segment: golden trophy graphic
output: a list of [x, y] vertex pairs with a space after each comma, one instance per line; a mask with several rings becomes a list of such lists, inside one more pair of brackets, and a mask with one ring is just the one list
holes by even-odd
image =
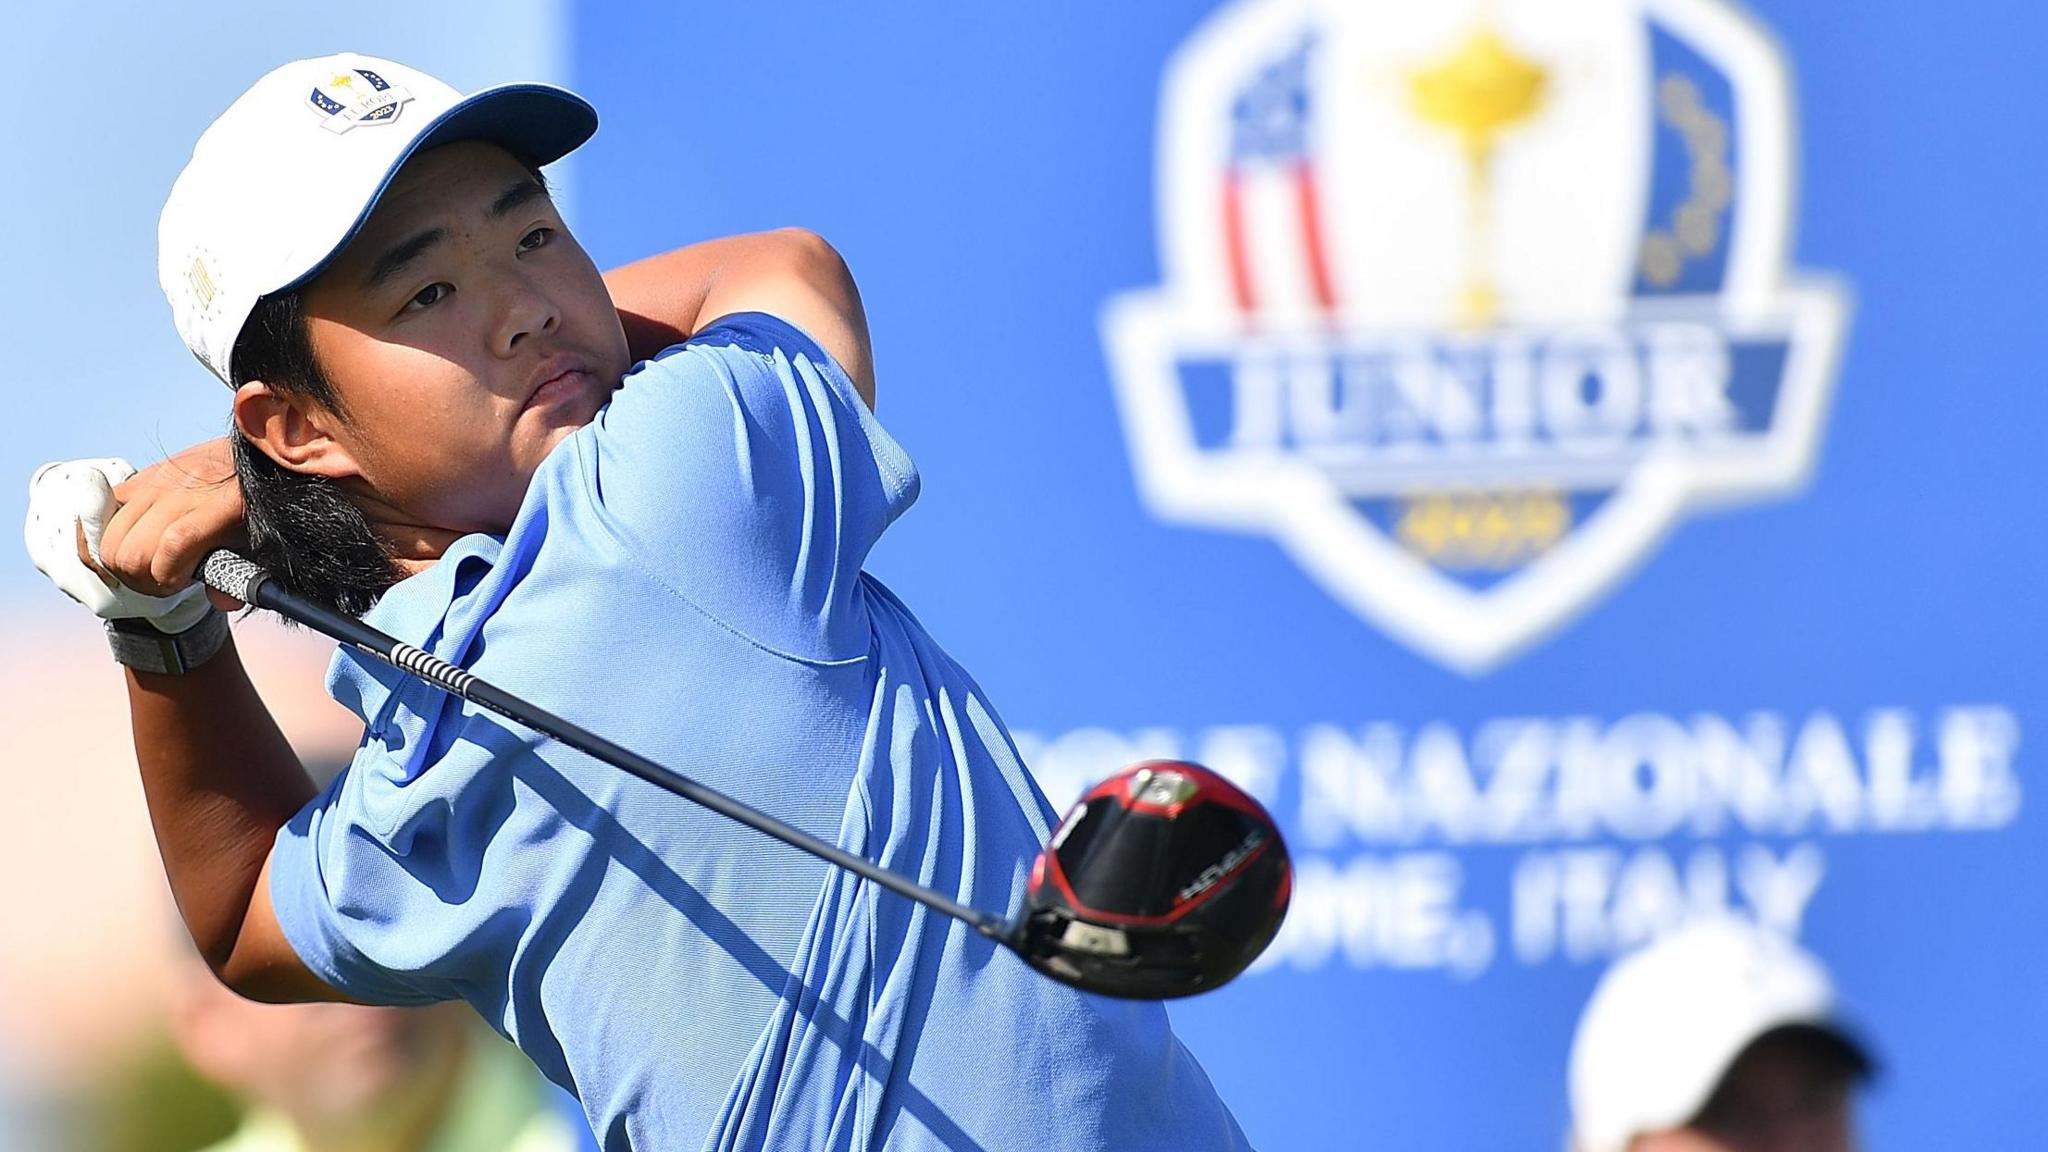
[[1534, 115], [1543, 102], [1548, 76], [1538, 64], [1515, 53], [1494, 29], [1482, 21], [1445, 59], [1409, 75], [1410, 95], [1416, 111], [1424, 120], [1457, 133], [1467, 161], [1468, 179], [1469, 246], [1466, 279], [1459, 306], [1460, 321], [1475, 328], [1492, 324], [1499, 314], [1499, 300], [1493, 272], [1492, 247], [1493, 158], [1502, 132]]

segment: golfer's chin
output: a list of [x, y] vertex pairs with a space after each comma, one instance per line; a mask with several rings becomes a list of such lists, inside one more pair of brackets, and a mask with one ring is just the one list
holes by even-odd
[[538, 408], [527, 408], [520, 413], [514, 431], [515, 442], [524, 442], [518, 456], [530, 466], [526, 470], [529, 480], [533, 470], [564, 441], [592, 421], [601, 405], [601, 399], [593, 396], [567, 403]]

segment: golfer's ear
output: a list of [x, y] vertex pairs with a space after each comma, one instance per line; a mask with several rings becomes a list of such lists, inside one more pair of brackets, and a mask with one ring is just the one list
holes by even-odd
[[338, 479], [359, 475], [360, 470], [349, 449], [333, 435], [340, 421], [332, 412], [303, 398], [274, 392], [262, 381], [251, 381], [238, 387], [233, 404], [234, 423], [240, 434], [282, 467], [298, 472]]

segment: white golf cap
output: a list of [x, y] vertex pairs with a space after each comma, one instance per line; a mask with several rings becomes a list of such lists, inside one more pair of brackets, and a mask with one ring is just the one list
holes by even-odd
[[399, 63], [351, 53], [291, 62], [263, 76], [207, 129], [169, 194], [159, 224], [159, 277], [181, 339], [221, 380], [232, 383], [230, 358], [235, 341], [259, 298], [309, 281], [355, 235], [403, 163], [422, 149], [460, 140], [493, 140], [537, 168], [578, 147], [596, 131], [596, 114], [588, 103], [564, 89], [537, 83], [492, 87], [465, 97], [444, 82]]
[[1744, 1049], [1765, 1034], [1791, 1025], [1815, 1028], [1836, 1038], [1864, 1065], [1863, 1049], [1838, 1021], [1832, 983], [1819, 961], [1790, 941], [1742, 919], [1718, 917], [1690, 922], [1616, 962], [1599, 983], [1580, 1020], [1570, 1056], [1569, 1083], [1575, 1152], [1624, 1152], [1635, 1136], [1681, 1127], [1696, 1116]]

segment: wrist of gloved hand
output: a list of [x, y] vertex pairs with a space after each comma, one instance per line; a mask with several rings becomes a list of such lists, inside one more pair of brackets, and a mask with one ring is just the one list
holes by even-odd
[[131, 618], [107, 620], [105, 625], [113, 653], [118, 662], [141, 671], [169, 675], [182, 675], [200, 666], [217, 654], [229, 637], [227, 616], [209, 604], [196, 622], [176, 632], [166, 631], [161, 623]]

